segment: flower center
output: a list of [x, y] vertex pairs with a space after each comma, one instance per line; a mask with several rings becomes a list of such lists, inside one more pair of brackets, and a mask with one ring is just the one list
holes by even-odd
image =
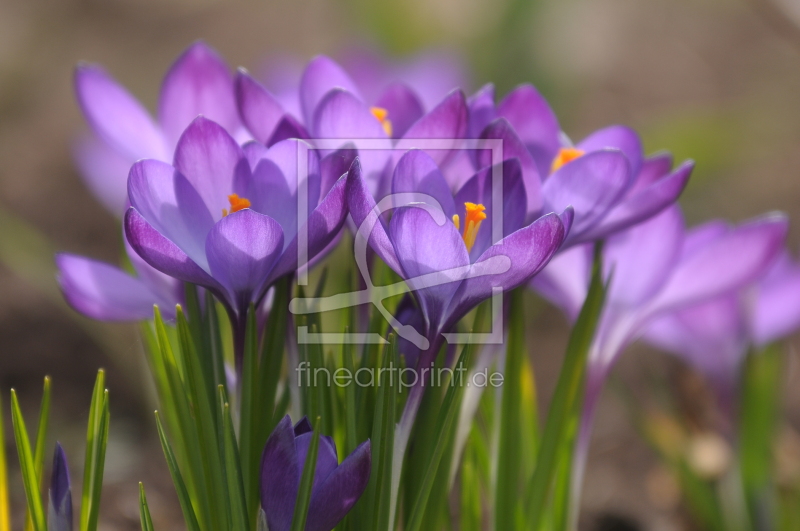
[[551, 166], [551, 173], [553, 173], [559, 169], [564, 165], [580, 157], [585, 154], [585, 151], [572, 147], [564, 147], [566, 148], [561, 148], [556, 156], [553, 160]]
[[[470, 252], [475, 243], [476, 237], [482, 221], [486, 219], [485, 205], [466, 202], [465, 207], [466, 211], [464, 228], [462, 236], [468, 252]], [[460, 221], [460, 216], [455, 214], [452, 219], [457, 230], [461, 230]]]
[[379, 122], [382, 126], [387, 135], [391, 138], [393, 129], [392, 128], [392, 122], [388, 118], [388, 110], [384, 108], [378, 107], [371, 107], [370, 111], [373, 115]]
[[233, 213], [250, 207], [251, 203], [248, 199], [240, 197], [236, 194], [232, 194], [228, 196], [228, 200], [230, 204], [230, 210], [222, 208], [223, 217], [227, 216], [229, 213]]

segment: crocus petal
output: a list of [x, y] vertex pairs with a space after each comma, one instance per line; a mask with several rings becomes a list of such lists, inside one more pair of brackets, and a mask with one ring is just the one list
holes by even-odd
[[606, 149], [614, 149], [622, 151], [627, 158], [630, 165], [631, 174], [637, 176], [642, 166], [643, 157], [643, 148], [641, 140], [638, 134], [632, 129], [628, 127], [619, 125], [613, 125], [597, 131], [593, 133], [579, 143], [576, 147], [581, 150], [588, 152]]
[[530, 285], [541, 295], [563, 311], [570, 320], [576, 319], [585, 300], [589, 283], [592, 263], [592, 246], [588, 244], [575, 246], [557, 253], [542, 271], [533, 277]]
[[[473, 247], [470, 252], [470, 256], [474, 259], [481, 255], [488, 247], [522, 227], [526, 217], [527, 210], [526, 197], [521, 168], [518, 159], [509, 159], [494, 167], [489, 167], [479, 171], [456, 193], [456, 213], [464, 220], [465, 212], [464, 206], [466, 202], [479, 203], [484, 205], [486, 218], [482, 223]], [[502, 191], [498, 190], [502, 195], [500, 199], [502, 225], [499, 231], [495, 235], [494, 224], [494, 208], [496, 199], [493, 195], [495, 171], [498, 171], [502, 181]]]
[[760, 346], [785, 337], [800, 328], [800, 269], [793, 265], [776, 275], [769, 275], [759, 283], [756, 289], [756, 300], [753, 312], [751, 325], [754, 342]]
[[356, 242], [361, 238], [368, 238], [368, 247], [374, 250], [379, 257], [391, 268], [400, 275], [402, 271], [392, 244], [389, 238], [380, 212], [375, 211], [376, 203], [363, 178], [359, 157], [354, 162], [348, 173], [345, 192], [347, 199], [347, 205], [356, 228]]
[[394, 83], [385, 89], [383, 93], [377, 101], [376, 106], [387, 110], [387, 119], [390, 120], [392, 128], [392, 137], [397, 138], [402, 137], [414, 123], [424, 115], [424, 110], [419, 98], [411, 88], [401, 83]]
[[670, 205], [675, 203], [687, 184], [694, 166], [693, 161], [688, 161], [683, 164], [673, 173], [640, 189], [634, 194], [629, 193], [627, 197], [619, 203], [596, 225], [581, 236], [585, 241], [601, 239], [607, 236], [635, 225], [657, 214]]
[[126, 157], [108, 145], [94, 137], [85, 137], [77, 143], [73, 152], [75, 159], [85, 183], [92, 192], [111, 213], [118, 217], [124, 214], [127, 198], [127, 174], [134, 159]]
[[174, 243], [156, 230], [147, 221], [135, 208], [131, 207], [127, 212], [124, 219], [125, 235], [131, 246], [140, 257], [153, 267], [162, 272], [185, 282], [202, 285], [214, 290], [218, 293], [223, 293], [221, 285]]
[[[534, 160], [525, 146], [519, 138], [509, 122], [504, 118], [500, 118], [489, 124], [481, 134], [481, 139], [497, 139], [502, 140], [502, 160], [514, 158], [518, 159], [522, 169], [527, 201], [528, 214], [535, 215], [541, 212], [543, 204], [542, 187], [541, 179]], [[491, 150], [483, 149], [478, 152], [477, 160], [479, 168], [498, 163]], [[555, 205], [556, 211], [562, 211], [568, 204]]]
[[479, 273], [464, 280], [452, 300], [451, 306], [448, 310], [449, 320], [448, 325], [452, 325], [476, 305], [480, 302], [491, 297], [495, 287], [508, 291], [526, 282], [543, 268], [562, 244], [565, 234], [563, 224], [557, 214], [551, 213], [540, 218], [531, 224], [515, 232], [487, 249], [471, 267], [479, 268]]
[[206, 243], [206, 252], [211, 273], [217, 279], [231, 292], [235, 294], [237, 309], [246, 310], [248, 304], [255, 301], [254, 296], [260, 295], [269, 274], [283, 250], [284, 238], [283, 231], [279, 223], [272, 218], [249, 209], [245, 209], [230, 214], [218, 222], [209, 233]]
[[241, 120], [256, 140], [265, 144], [269, 140], [278, 123], [284, 117], [284, 110], [276, 98], [244, 70], [239, 68], [235, 80], [235, 91], [238, 108]]
[[352, 508], [364, 492], [369, 480], [371, 469], [371, 448], [369, 439], [358, 447], [330, 474], [326, 480], [312, 496], [307, 523], [306, 531], [329, 531], [335, 527]]
[[292, 116], [288, 114], [285, 114], [276, 125], [272, 134], [266, 142], [267, 146], [271, 146], [284, 140], [289, 139], [310, 139], [311, 137], [305, 127], [301, 124]]
[[[334, 185], [324, 199], [311, 213], [305, 227], [306, 232], [307, 258], [310, 262], [328, 251], [331, 243], [340, 233], [347, 217], [346, 194], [347, 178], [343, 175]], [[281, 258], [271, 275], [270, 282], [297, 269], [298, 265], [298, 242], [299, 236], [295, 235], [291, 242], [287, 245]]]
[[299, 485], [301, 466], [298, 460], [291, 420], [288, 415], [281, 420], [268, 439], [262, 455], [261, 468], [261, 505], [266, 515], [269, 531], [286, 531], [290, 530]]
[[152, 267], [137, 254], [128, 241], [123, 226], [122, 235], [126, 254], [138, 277], [149, 289], [166, 301], [162, 306], [163, 310], [167, 315], [171, 315], [172, 311], [177, 304], [183, 304], [185, 290], [182, 282]]
[[467, 134], [469, 138], [477, 139], [487, 126], [498, 117], [495, 105], [495, 88], [493, 84], [489, 83], [483, 87], [476, 93], [469, 98], [467, 102], [469, 113], [469, 121]]
[[172, 142], [177, 142], [183, 132], [199, 114], [221, 125], [233, 135], [239, 126], [239, 120], [234, 93], [233, 78], [227, 65], [217, 52], [201, 41], [189, 47], [174, 63], [165, 77], [161, 90], [159, 101], [159, 120], [168, 139]]
[[[359, 150], [359, 156], [365, 175], [373, 178], [382, 171], [390, 154], [391, 142], [378, 119], [372, 114], [368, 107], [351, 93], [337, 89], [328, 93], [320, 103], [315, 114], [312, 129], [317, 138], [324, 139], [330, 141], [341, 140], [341, 145], [330, 146], [336, 150], [346, 144], [354, 144]], [[371, 149], [363, 149], [364, 143], [358, 140], [369, 139]], [[327, 155], [328, 150], [322, 152]]]
[[155, 158], [161, 160], [168, 160], [169, 154], [165, 141], [158, 127], [144, 107], [125, 89], [114, 80], [101, 68], [89, 65], [81, 65], [75, 71], [75, 89], [79, 104], [92, 130], [103, 140], [131, 161], [143, 158]]
[[176, 148], [174, 165], [189, 181], [199, 193], [215, 220], [222, 218], [222, 210], [230, 207], [227, 198], [233, 191], [235, 180], [245, 178], [249, 171], [249, 164], [240, 146], [222, 126], [203, 117], [198, 117], [190, 124], [181, 137]]
[[319, 105], [329, 92], [335, 88], [342, 89], [352, 94], [359, 100], [360, 95], [356, 85], [340, 65], [328, 57], [324, 56], [317, 56], [308, 63], [300, 82], [300, 101], [305, 123], [309, 124], [313, 123]]
[[405, 153], [396, 165], [392, 182], [392, 194], [409, 193], [417, 193], [431, 196], [438, 204], [433, 206], [440, 208], [449, 220], [457, 213], [450, 189], [437, 165], [426, 152], [414, 149]]
[[66, 456], [61, 445], [57, 441], [54, 456], [51, 480], [49, 491], [48, 523], [48, 531], [72, 531], [73, 523], [73, 509], [71, 491], [70, 478], [67, 463]]
[[508, 94], [497, 107], [497, 114], [507, 119], [530, 152], [536, 162], [540, 175], [548, 175], [553, 160], [561, 146], [560, 138], [561, 134], [560, 126], [556, 116], [543, 96], [532, 85], [521, 85]]
[[616, 202], [625, 192], [630, 182], [630, 172], [629, 165], [625, 157], [619, 150], [603, 150], [586, 154], [564, 165], [547, 179], [542, 188], [545, 206], [544, 210], [560, 212], [571, 205], [575, 211], [574, 223], [567, 238], [570, 244], [582, 241], [583, 233], [601, 220]]
[[787, 218], [781, 214], [770, 214], [744, 224], [731, 230], [688, 254], [684, 253], [667, 283], [648, 307], [651, 314], [694, 303], [741, 287], [751, 282], [766, 271], [780, 251], [784, 243], [788, 227]]
[[[316, 467], [314, 473], [314, 479], [312, 487], [312, 500], [314, 492], [318, 492], [319, 488], [333, 471], [338, 467], [338, 458], [335, 443], [331, 437], [322, 435], [320, 436]], [[302, 468], [307, 458], [307, 453], [314, 433], [305, 433], [295, 437], [298, 462]]]
[[294, 427], [294, 432], [295, 438], [305, 433], [313, 432], [313, 428], [308, 419], [305, 415], [301, 420], [296, 423]]
[[669, 208], [653, 218], [609, 239], [604, 250], [604, 268], [613, 275], [609, 289], [608, 305], [623, 305], [629, 308], [633, 308], [647, 300], [661, 288], [677, 262], [683, 242], [684, 224], [679, 208]]
[[[667, 153], [660, 153], [649, 157], [643, 161], [641, 169], [635, 179], [629, 191], [629, 197], [657, 182], [665, 178], [671, 173], [673, 162], [673, 158], [671, 154]], [[681, 167], [685, 166], [690, 161], [686, 161]]]
[[59, 270], [58, 281], [65, 298], [74, 309], [90, 318], [106, 321], [137, 321], [149, 319], [153, 314], [153, 306], [157, 304], [169, 314], [175, 309], [170, 307], [170, 302], [166, 301], [150, 289], [141, 281], [118, 268], [105, 263], [70, 254], [59, 254], [56, 258], [56, 263]]
[[[402, 299], [395, 312], [395, 318], [397, 322], [404, 326], [410, 327], [419, 332], [424, 330], [425, 323], [422, 313], [411, 295], [407, 294]], [[396, 349], [399, 356], [403, 358], [403, 367], [416, 368], [422, 350], [412, 342], [398, 335]]]
[[242, 146], [242, 150], [248, 161], [251, 171], [255, 169], [260, 161], [266, 156], [268, 149], [264, 144], [256, 141], [251, 141], [246, 143]]
[[443, 324], [444, 312], [453, 294], [466, 274], [470, 261], [463, 239], [451, 221], [445, 217], [438, 208], [426, 205], [428, 209], [417, 206], [402, 207], [396, 210], [390, 222], [391, 238], [407, 284], [413, 290], [426, 317], [430, 331]]
[[144, 160], [136, 163], [131, 169], [128, 182], [128, 193], [132, 206], [158, 231], [177, 245], [195, 262], [205, 268], [205, 242], [206, 236], [213, 225], [213, 218], [195, 189], [184, 176], [179, 173], [169, 164], [153, 160]]
[[320, 191], [320, 196], [324, 197], [338, 180], [348, 172], [358, 154], [357, 150], [353, 147], [346, 147], [326, 155], [320, 162], [320, 174], [321, 178]]
[[[438, 105], [412, 125], [395, 147], [395, 159], [399, 158], [399, 154], [413, 148], [420, 148], [427, 151], [436, 163], [441, 165], [455, 153], [466, 133], [468, 118], [468, 112], [465, 95], [461, 90], [455, 90], [442, 100]], [[435, 139], [439, 145], [439, 149], [429, 149], [424, 142], [418, 142], [425, 139]]]

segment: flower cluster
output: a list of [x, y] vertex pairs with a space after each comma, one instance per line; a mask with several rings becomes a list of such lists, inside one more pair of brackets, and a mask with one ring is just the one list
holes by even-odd
[[[156, 119], [101, 67], [81, 64], [75, 73], [75, 91], [91, 132], [77, 147], [76, 159], [90, 189], [121, 220], [129, 271], [68, 253], [57, 257], [64, 297], [78, 311], [97, 320], [148, 321], [157, 306], [156, 332], [165, 318], [191, 330], [195, 344], [184, 351], [218, 356], [212, 316], [216, 304], [224, 310], [232, 331], [235, 378], [209, 361], [206, 379], [212, 405], [217, 398], [215, 384], [241, 402], [241, 441], [242, 477], [227, 475], [227, 481], [242, 482], [244, 520], [254, 514], [252, 484], [269, 530], [296, 530], [297, 504], [305, 503], [306, 530], [331, 531], [367, 491], [376, 506], [353, 517], [369, 516], [369, 522], [394, 522], [408, 446], [426, 389], [423, 379], [409, 391], [398, 426], [378, 415], [362, 431], [347, 425], [351, 455], [339, 465], [336, 444], [302, 420], [294, 429], [276, 397], [284, 346], [268, 328], [289, 305], [274, 306], [267, 294], [325, 258], [351, 232], [362, 275], [379, 270], [402, 281], [405, 299], [388, 319], [402, 340], [398, 344], [406, 362], [419, 369], [437, 364], [447, 336], [463, 324], [469, 312], [494, 295], [529, 286], [577, 321], [591, 288], [594, 249], [598, 247], [606, 298], [588, 352], [582, 423], [572, 487], [578, 489], [594, 410], [603, 383], [622, 351], [639, 336], [688, 360], [722, 387], [735, 386], [737, 368], [749, 348], [773, 342], [800, 327], [800, 271], [783, 248], [788, 222], [778, 213], [733, 226], [717, 220], [688, 230], [676, 202], [693, 172], [691, 160], [675, 166], [669, 153], [646, 156], [638, 133], [620, 124], [604, 128], [575, 143], [563, 132], [554, 112], [536, 88], [522, 84], [497, 103], [491, 84], [468, 97], [459, 86], [442, 88], [441, 79], [418, 74], [431, 66], [428, 59], [396, 72], [401, 80], [375, 65], [351, 75], [332, 59], [320, 56], [309, 62], [296, 84], [285, 78], [274, 93], [244, 69], [233, 73], [216, 52], [199, 42], [180, 56], [163, 80]], [[208, 481], [189, 487], [201, 525], [214, 529], [215, 508], [202, 506], [217, 493]], [[59, 452], [53, 490], [57, 514], [67, 514], [69, 480]], [[309, 413], [320, 397], [304, 397], [286, 385], [293, 412]], [[373, 434], [392, 434], [372, 453], [369, 440], [355, 447], [353, 437]], [[267, 418], [257, 420], [248, 392], [272, 405]], [[177, 391], [165, 375], [173, 361], [168, 356], [162, 369], [153, 369], [173, 398]], [[200, 293], [207, 293], [187, 325], [182, 310]], [[257, 369], [272, 396], [247, 387]], [[297, 363], [297, 348], [289, 332], [287, 363]], [[260, 474], [244, 468], [263, 449]], [[190, 406], [202, 410], [196, 390], [187, 384]], [[191, 361], [183, 361], [180, 378], [193, 379]], [[188, 444], [183, 465], [198, 464]], [[303, 463], [317, 467], [305, 484]], [[268, 438], [258, 421], [275, 429]], [[420, 518], [414, 506], [406, 518]], [[225, 434], [219, 448], [227, 456]]]

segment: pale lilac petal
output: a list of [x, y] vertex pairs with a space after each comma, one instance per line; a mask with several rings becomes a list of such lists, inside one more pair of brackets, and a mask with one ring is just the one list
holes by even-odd
[[243, 69], [239, 69], [235, 81], [235, 91], [238, 108], [241, 120], [256, 140], [263, 143], [267, 143], [285, 113], [277, 99]]
[[426, 318], [429, 330], [434, 330], [443, 324], [446, 309], [450, 300], [465, 276], [470, 262], [464, 241], [452, 222], [448, 219], [435, 207], [431, 210], [415, 206], [401, 207], [395, 211], [390, 222], [391, 239], [403, 272], [403, 277], [414, 293]]
[[[462, 221], [466, 219], [465, 203], [469, 202], [484, 205], [486, 217], [482, 222], [470, 255], [473, 260], [480, 256], [488, 247], [522, 227], [526, 219], [527, 211], [526, 197], [521, 168], [518, 159], [509, 159], [494, 167], [488, 167], [477, 172], [458, 192], [455, 199], [456, 212]], [[499, 178], [496, 183], [502, 183], [502, 189], [497, 189], [498, 193], [502, 194], [500, 199], [502, 227], [496, 236], [494, 229], [494, 214], [495, 170]]]
[[317, 56], [308, 63], [300, 82], [300, 101], [305, 123], [312, 124], [318, 111], [318, 107], [329, 92], [333, 89], [342, 89], [350, 93], [360, 100], [360, 95], [357, 87], [347, 73], [333, 60], [325, 56]]
[[329, 154], [320, 161], [320, 175], [321, 179], [320, 190], [320, 196], [324, 198], [338, 180], [348, 172], [358, 154], [357, 150], [353, 147], [346, 147]]
[[[665, 178], [672, 172], [673, 158], [671, 154], [667, 153], [661, 153], [648, 157], [643, 161], [641, 169], [635, 178], [632, 186], [628, 194], [629, 197], [648, 187], [656, 182]], [[690, 160], [681, 165], [685, 166]]]
[[[402, 139], [398, 141], [395, 147], [395, 160], [399, 159], [400, 154], [410, 149], [419, 148], [427, 152], [437, 164], [441, 165], [457, 153], [456, 149], [460, 146], [467, 130], [468, 114], [465, 95], [461, 90], [455, 90], [446, 97], [434, 108], [411, 126]], [[440, 144], [439, 149], [430, 149], [423, 140], [434, 139]]]
[[619, 305], [629, 308], [635, 308], [646, 301], [662, 288], [678, 260], [683, 242], [684, 224], [681, 211], [677, 207], [665, 210], [660, 214], [645, 222], [609, 238], [604, 249], [604, 267], [607, 273], [613, 275], [607, 296], [609, 305]]
[[540, 175], [544, 176], [549, 174], [552, 162], [561, 147], [561, 130], [556, 116], [543, 96], [532, 85], [521, 85], [508, 94], [497, 107], [497, 114], [507, 119], [530, 152], [536, 162]]
[[218, 294], [224, 293], [220, 284], [190, 258], [174, 243], [161, 234], [148, 223], [133, 207], [127, 211], [124, 221], [125, 235], [131, 246], [149, 265], [166, 274], [174, 277], [182, 281], [201, 285], [210, 288]]
[[246, 310], [247, 306], [266, 290], [265, 284], [284, 247], [284, 236], [280, 224], [269, 216], [258, 213], [249, 208], [230, 214], [218, 222], [209, 233], [206, 243], [206, 252], [211, 274], [232, 293], [237, 310]]
[[638, 134], [632, 129], [628, 127], [619, 125], [613, 125], [597, 131], [593, 133], [579, 143], [576, 147], [588, 153], [594, 151], [608, 149], [614, 149], [622, 151], [628, 159], [632, 175], [637, 176], [641, 168], [644, 156], [642, 143]]
[[123, 216], [127, 203], [127, 174], [135, 159], [125, 157], [105, 143], [94, 137], [86, 136], [77, 143], [73, 152], [77, 164], [84, 181], [94, 195], [110, 212], [119, 217]]
[[352, 508], [364, 492], [369, 481], [371, 470], [371, 450], [370, 441], [368, 440], [356, 448], [327, 478], [317, 491], [313, 494], [310, 505], [306, 529], [310, 531], [328, 531], [334, 528]]
[[143, 282], [118, 268], [102, 262], [71, 254], [58, 254], [55, 259], [59, 270], [58, 279], [63, 294], [68, 303], [77, 311], [91, 318], [106, 321], [137, 321], [152, 318], [154, 305], [158, 305], [169, 315], [174, 312], [174, 301], [167, 301], [149, 289]]
[[276, 125], [272, 134], [266, 142], [266, 146], [271, 146], [284, 140], [289, 139], [310, 139], [311, 137], [305, 127], [301, 124], [291, 115], [285, 114]]
[[571, 205], [575, 211], [575, 219], [568, 238], [570, 244], [581, 242], [583, 235], [604, 217], [626, 191], [630, 183], [630, 172], [629, 165], [625, 157], [619, 150], [601, 150], [584, 155], [562, 166], [545, 181], [542, 190], [544, 201], [544, 210], [559, 212]]
[[454, 324], [478, 303], [491, 297], [493, 293], [493, 288], [500, 288], [504, 291], [510, 290], [528, 281], [544, 267], [561, 245], [565, 236], [562, 222], [558, 215], [551, 213], [540, 218], [531, 224], [515, 232], [487, 249], [472, 266], [476, 274], [462, 282], [448, 310], [448, 327]]
[[261, 488], [261, 505], [266, 515], [269, 531], [290, 531], [301, 475], [301, 464], [298, 459], [295, 443], [295, 438], [290, 418], [287, 414], [277, 426], [268, 439], [262, 455], [260, 484]]
[[144, 160], [136, 163], [131, 169], [128, 184], [128, 194], [132, 205], [143, 218], [155, 229], [178, 246], [196, 263], [205, 268], [205, 239], [214, 222], [202, 199], [186, 178], [168, 164], [153, 160]]
[[753, 281], [765, 272], [783, 247], [788, 226], [787, 219], [781, 214], [767, 215], [734, 228], [712, 240], [688, 254], [684, 251], [678, 264], [665, 286], [648, 306], [648, 312], [654, 313], [692, 304], [744, 286]]
[[268, 149], [264, 144], [256, 141], [251, 141], [244, 144], [242, 147], [243, 152], [248, 161], [251, 171], [255, 169], [262, 158], [266, 156]]
[[183, 132], [197, 116], [201, 115], [217, 123], [233, 135], [240, 125], [234, 92], [233, 78], [227, 65], [217, 52], [201, 41], [189, 47], [174, 63], [165, 77], [161, 90], [159, 101], [159, 120], [167, 138], [172, 143], [177, 142]]
[[234, 191], [234, 183], [239, 179], [245, 179], [250, 170], [248, 161], [239, 145], [222, 126], [203, 117], [197, 117], [180, 137], [176, 150], [174, 166], [183, 174], [199, 193], [215, 220], [220, 220], [223, 210], [230, 207], [227, 197]]
[[392, 136], [395, 138], [400, 138], [407, 132], [411, 125], [421, 118], [424, 114], [424, 110], [419, 98], [411, 88], [401, 83], [394, 83], [385, 89], [383, 93], [377, 101], [375, 105], [388, 111], [387, 119], [390, 120], [392, 128]]
[[141, 258], [131, 246], [126, 237], [124, 228], [123, 226], [122, 235], [126, 254], [134, 269], [138, 278], [152, 291], [164, 299], [170, 301], [169, 306], [171, 310], [176, 304], [182, 304], [184, 301], [185, 290], [182, 282], [175, 278], [165, 274], [154, 268]]
[[570, 320], [575, 321], [585, 300], [590, 279], [592, 260], [592, 244], [583, 244], [559, 252], [554, 256], [543, 270], [533, 277], [530, 286], [546, 299], [563, 311]]
[[75, 71], [75, 90], [79, 104], [87, 121], [95, 134], [126, 158], [132, 160], [143, 158], [153, 158], [161, 160], [169, 160], [169, 151], [160, 130], [145, 108], [124, 88], [99, 67], [88, 65], [81, 65]]
[[[517, 135], [510, 123], [505, 118], [500, 118], [488, 125], [481, 134], [481, 139], [502, 139], [502, 160], [514, 158], [518, 159], [522, 169], [526, 195], [527, 210], [530, 215], [538, 215], [542, 210], [544, 202], [541, 177], [534, 161], [528, 150]], [[484, 149], [478, 152], [477, 160], [479, 168], [489, 166], [500, 161], [493, 160], [494, 156], [491, 151]], [[567, 204], [554, 204], [552, 210], [560, 212], [566, 208]]]
[[800, 328], [800, 268], [791, 262], [787, 267], [773, 267], [773, 271], [757, 285], [755, 304], [753, 310], [751, 327], [754, 341], [757, 345], [762, 346], [768, 343], [785, 337], [793, 333]]
[[627, 197], [615, 206], [599, 223], [585, 233], [582, 238], [587, 241], [601, 239], [607, 236], [635, 225], [657, 214], [670, 205], [675, 203], [687, 184], [694, 166], [693, 162], [689, 161], [680, 166], [675, 172], [659, 180], [652, 183], [633, 194], [629, 193]]
[[485, 128], [498, 117], [495, 102], [495, 88], [493, 84], [489, 83], [481, 88], [478, 92], [471, 96], [467, 101], [469, 112], [468, 138], [475, 139], [479, 138]]
[[415, 149], [406, 152], [396, 165], [392, 182], [392, 194], [409, 193], [416, 193], [428, 195], [435, 199], [439, 205], [434, 205], [441, 209], [448, 219], [452, 219], [457, 210], [449, 187], [438, 167], [428, 154], [423, 151]]

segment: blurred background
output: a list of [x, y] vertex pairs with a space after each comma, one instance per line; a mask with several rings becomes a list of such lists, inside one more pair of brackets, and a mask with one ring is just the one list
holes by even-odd
[[[179, 510], [154, 432], [152, 395], [135, 326], [97, 324], [75, 314], [63, 302], [56, 286], [52, 254], [59, 249], [116, 262], [121, 240], [117, 222], [86, 190], [72, 163], [71, 147], [85, 127], [72, 93], [72, 69], [81, 60], [100, 63], [153, 110], [162, 78], [174, 58], [192, 41], [202, 37], [224, 55], [232, 67], [242, 65], [257, 73], [276, 54], [305, 60], [320, 52], [340, 58], [353, 46], [372, 47], [389, 56], [403, 57], [431, 47], [461, 56], [473, 90], [492, 80], [501, 96], [520, 82], [533, 82], [551, 102], [566, 132], [575, 139], [610, 123], [625, 123], [641, 131], [647, 152], [670, 149], [678, 160], [694, 158], [698, 166], [682, 201], [691, 224], [720, 215], [737, 221], [776, 208], [800, 219], [800, 0], [411, 0], [400, 3], [365, 0], [274, 0], [268, 3], [185, 0], [1, 0], [0, 5], [0, 386], [6, 406], [9, 387], [18, 389], [31, 424], [45, 373], [54, 376], [52, 437], [62, 441], [79, 477], [91, 387], [97, 367], [106, 367], [113, 409], [101, 529], [138, 530], [137, 481], [145, 481], [157, 529], [182, 529]], [[622, 359], [600, 405], [583, 499], [582, 530], [651, 529], [661, 531], [690, 529], [674, 487], [627, 413], [631, 396], [647, 406], [659, 384], [674, 389], [688, 409], [702, 419], [708, 402], [702, 383], [677, 361], [642, 347], [633, 347]], [[559, 368], [568, 327], [557, 311], [531, 300], [531, 348], [544, 408]], [[800, 380], [796, 354], [790, 350], [786, 378], [787, 452], [800, 464]], [[12, 467], [13, 503], [22, 508], [22, 490], [6, 412], [6, 443]], [[800, 234], [796, 220], [789, 239], [795, 252]]]

